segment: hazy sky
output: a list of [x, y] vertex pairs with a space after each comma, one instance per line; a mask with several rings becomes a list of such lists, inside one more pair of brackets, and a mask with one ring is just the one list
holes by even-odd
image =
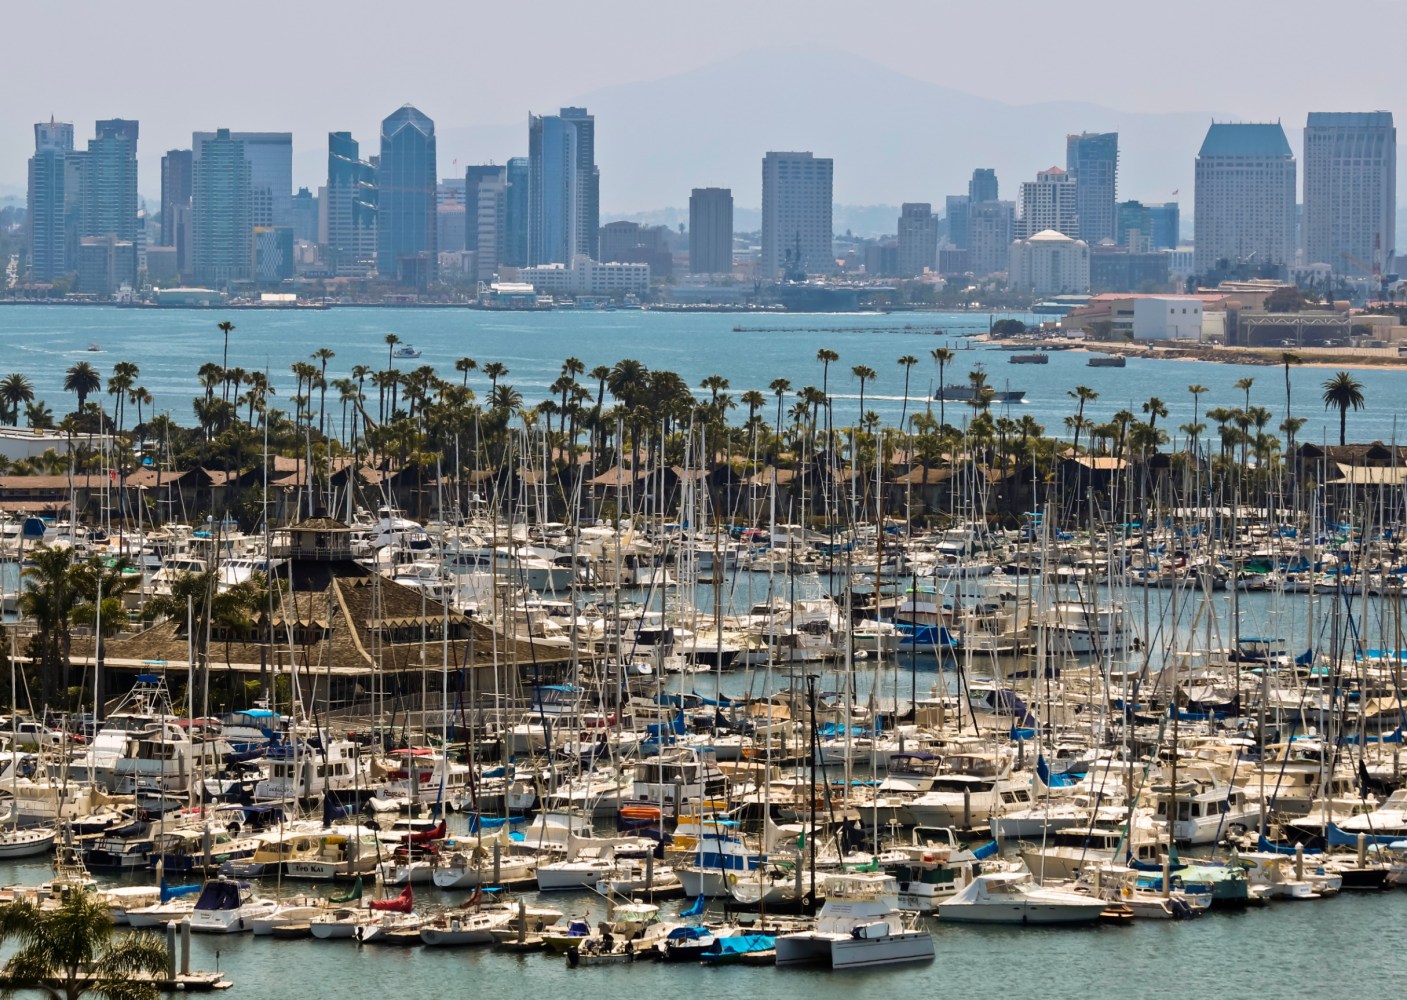
[[[1307, 109], [1394, 109], [1402, 70], [1391, 45], [1404, 8], [1394, 3], [1348, 0], [1330, 6], [1298, 0], [1188, 0], [1156, 7], [1122, 0], [944, 2], [717, 0], [693, 5], [659, 0], [539, 0], [529, 3], [244, 0], [237, 4], [136, 0], [117, 2], [52, 2], [6, 5], [0, 19], [7, 91], [0, 105], [0, 186], [22, 190], [34, 122], [55, 116], [73, 122], [83, 142], [98, 117], [132, 117], [141, 120], [141, 192], [156, 195], [160, 151], [188, 146], [194, 129], [291, 130], [295, 140], [295, 185], [322, 181], [311, 169], [330, 129], [349, 129], [371, 148], [380, 118], [404, 102], [415, 103], [443, 128], [524, 123], [529, 110], [550, 111], [599, 89], [676, 75], [748, 50], [774, 46], [819, 46], [860, 55], [910, 77], [1015, 104], [1068, 99], [1139, 112], [1219, 111], [1248, 120], [1281, 118], [1298, 127]], [[453, 157], [462, 163], [527, 151], [442, 148], [442, 176]], [[816, 103], [845, 84], [844, 64], [811, 82]], [[621, 197], [604, 178], [602, 203], [609, 210]]]

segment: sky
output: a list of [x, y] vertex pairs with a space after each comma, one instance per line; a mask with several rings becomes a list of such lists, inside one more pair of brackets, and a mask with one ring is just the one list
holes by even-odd
[[[853, 56], [915, 80], [1015, 105], [1066, 100], [1144, 114], [1196, 112], [1300, 126], [1307, 110], [1393, 109], [1401, 73], [1391, 43], [1401, 7], [1375, 0], [1343, 0], [1329, 9], [1306, 0], [1189, 0], [1159, 7], [1106, 0], [947, 2], [718, 0], [697, 4], [633, 0], [537, 0], [531, 5], [415, 0], [411, 3], [244, 0], [238, 5], [146, 0], [55, 0], [44, 4], [7, 4], [0, 16], [0, 43], [9, 86], [0, 108], [0, 191], [22, 194], [34, 123], [53, 117], [74, 122], [79, 142], [91, 136], [95, 118], [129, 117], [141, 120], [141, 194], [158, 194], [160, 151], [188, 146], [193, 129], [286, 130], [295, 133], [295, 183], [316, 187], [327, 131], [350, 129], [369, 150], [382, 117], [407, 101], [427, 112], [443, 132], [441, 168], [526, 153], [526, 118], [613, 88], [641, 87], [761, 49], [787, 47], [828, 53], [830, 65], [797, 82], [819, 106], [850, 85], [846, 59]], [[643, 209], [645, 193], [622, 168], [611, 178], [603, 168], [603, 209]], [[775, 114], [765, 81], [733, 114]], [[870, 202], [897, 202], [905, 197], [876, 177]], [[630, 124], [600, 122], [601, 141]], [[727, 143], [726, 135], [700, 135], [699, 143]], [[678, 178], [675, 187], [686, 192], [692, 178]]]

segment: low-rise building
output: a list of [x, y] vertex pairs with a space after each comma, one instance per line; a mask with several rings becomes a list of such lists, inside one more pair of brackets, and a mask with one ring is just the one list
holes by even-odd
[[1011, 246], [1008, 284], [1012, 289], [1028, 291], [1040, 296], [1087, 293], [1090, 287], [1090, 257], [1088, 244], [1047, 228], [1027, 239], [1015, 241]]
[[526, 267], [519, 270], [519, 279], [530, 284], [540, 293], [556, 295], [586, 295], [645, 294], [649, 291], [651, 272], [650, 265], [641, 263], [602, 263], [583, 256], [576, 256], [570, 266], [554, 263]]
[[1136, 340], [1186, 340], [1201, 341], [1203, 331], [1203, 303], [1197, 296], [1147, 296], [1135, 299], [1133, 305], [1133, 335]]

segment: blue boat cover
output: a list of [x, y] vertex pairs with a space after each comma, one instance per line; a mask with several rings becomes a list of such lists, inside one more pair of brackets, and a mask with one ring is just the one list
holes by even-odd
[[981, 861], [994, 856], [999, 852], [999, 846], [995, 840], [993, 840], [972, 850], [972, 855]]
[[740, 955], [770, 950], [775, 948], [775, 936], [756, 934], [748, 934], [716, 939], [715, 943], [707, 949], [708, 954], [719, 955]]

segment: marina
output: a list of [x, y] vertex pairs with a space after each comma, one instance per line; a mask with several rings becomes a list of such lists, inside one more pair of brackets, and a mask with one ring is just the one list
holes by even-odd
[[[493, 445], [522, 463], [512, 478], [457, 470], [419, 482], [363, 457], [375, 477], [282, 455], [282, 500], [254, 518], [125, 517], [120, 484], [94, 491], [87, 518], [14, 518], [0, 532], [13, 606], [10, 714], [0, 729], [0, 872], [9, 898], [54, 907], [65, 893], [93, 894], [130, 933], [186, 936], [199, 983], [254, 989], [285, 963], [301, 975], [367, 968], [366, 984], [467, 969], [524, 976], [537, 988], [591, 979], [583, 995], [662, 986], [684, 966], [726, 966], [791, 996], [822, 969], [855, 970], [882, 983], [983, 982], [948, 968], [990, 951], [1040, 955], [1078, 947], [1096, 979], [1129, 975], [1127, 947], [1198, 948], [1229, 927], [1256, 940], [1391, 917], [1407, 867], [1404, 812], [1400, 501], [1390, 489], [1397, 448], [1304, 442], [1285, 454], [1263, 442], [1156, 437], [1157, 398], [1119, 433], [1147, 435], [1137, 449], [1076, 419], [1086, 449], [1017, 451], [980, 437], [1000, 402], [977, 365], [965, 383], [939, 383], [954, 448], [967, 455], [933, 483], [925, 460], [880, 460], [882, 439], [918, 448], [879, 424], [852, 450], [851, 476], [825, 475], [807, 452], [831, 433], [805, 411], [776, 445], [709, 419], [710, 394], [679, 429], [619, 429], [613, 467], [569, 477], [551, 451], [607, 447], [582, 431], [505, 429]], [[94, 574], [101, 619], [74, 617], [47, 633], [34, 611], [56, 563]], [[714, 433], [751, 452], [729, 473], [701, 460]], [[1289, 988], [1300, 953], [1247, 981]], [[928, 407], [933, 391], [905, 386], [904, 408]], [[1100, 395], [1084, 386], [1065, 401], [1078, 415]], [[625, 463], [624, 445], [667, 458]], [[1076, 359], [1053, 351], [1041, 378]]]

